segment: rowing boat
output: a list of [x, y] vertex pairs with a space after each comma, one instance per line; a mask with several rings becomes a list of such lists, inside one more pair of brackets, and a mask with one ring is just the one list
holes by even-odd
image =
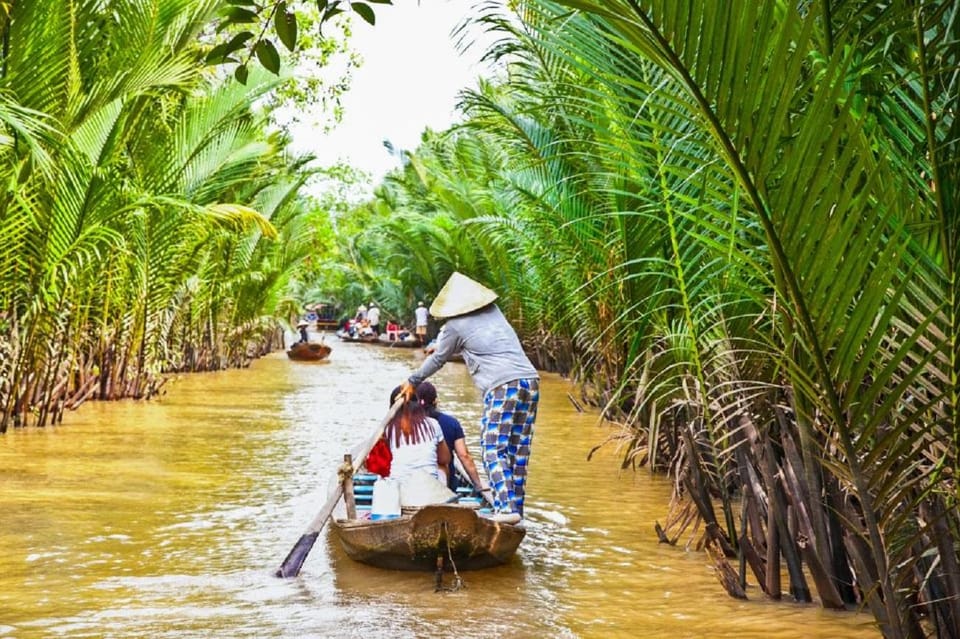
[[324, 343], [298, 342], [293, 345], [287, 352], [288, 357], [292, 360], [305, 361], [316, 361], [326, 359], [330, 354], [332, 348]]
[[356, 518], [349, 519], [342, 513], [332, 519], [332, 528], [348, 556], [355, 561], [385, 569], [435, 571], [440, 567], [446, 570], [474, 570], [503, 565], [511, 560], [526, 533], [524, 526], [496, 521], [488, 517], [475, 499], [463, 495], [454, 503], [435, 504], [413, 508], [403, 508], [400, 516], [392, 519], [371, 519], [366, 501], [376, 475], [359, 475], [354, 477], [356, 500]]
[[412, 336], [402, 339], [397, 338], [395, 339], [391, 339], [385, 334], [381, 334], [378, 339], [379, 344], [390, 347], [405, 348], [415, 348], [420, 346], [419, 340]]
[[336, 332], [337, 337], [342, 341], [348, 342], [371, 343], [375, 343], [378, 341], [378, 337], [372, 333], [367, 335], [353, 334], [342, 329]]

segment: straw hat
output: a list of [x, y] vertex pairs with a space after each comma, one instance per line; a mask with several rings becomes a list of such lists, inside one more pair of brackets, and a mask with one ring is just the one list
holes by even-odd
[[430, 307], [430, 314], [437, 318], [447, 318], [465, 314], [483, 307], [495, 301], [499, 295], [481, 284], [458, 272], [454, 272], [450, 277], [437, 295]]
[[297, 327], [298, 328], [304, 327], [308, 327], [309, 325], [309, 323], [305, 321], [302, 320], [298, 322]]

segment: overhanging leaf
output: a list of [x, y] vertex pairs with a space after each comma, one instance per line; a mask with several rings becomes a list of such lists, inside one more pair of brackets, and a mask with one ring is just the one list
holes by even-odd
[[367, 22], [371, 25], [375, 25], [376, 19], [374, 11], [368, 4], [361, 2], [351, 2], [351, 8]]
[[298, 28], [296, 14], [287, 10], [286, 2], [281, 2], [276, 9], [275, 18], [275, 30], [281, 42], [286, 46], [288, 50], [293, 51], [296, 46]]
[[210, 64], [220, 64], [228, 60], [229, 56], [242, 48], [247, 41], [253, 37], [253, 33], [249, 31], [244, 31], [237, 34], [229, 41], [216, 46], [207, 54], [206, 61]]
[[238, 65], [234, 71], [234, 76], [236, 80], [245, 85], [247, 82], [249, 71], [246, 64]]
[[260, 63], [269, 71], [276, 75], [279, 74], [280, 64], [280, 59], [279, 54], [275, 46], [271, 40], [264, 38], [258, 42], [255, 48], [255, 52]]

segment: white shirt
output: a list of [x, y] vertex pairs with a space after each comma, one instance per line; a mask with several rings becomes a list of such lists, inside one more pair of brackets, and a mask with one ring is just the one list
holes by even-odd
[[367, 319], [370, 323], [375, 325], [379, 323], [380, 315], [380, 311], [378, 307], [371, 306], [367, 313]]
[[418, 306], [415, 311], [416, 323], [417, 326], [426, 326], [428, 323], [428, 311], [426, 307], [422, 306]]
[[432, 436], [427, 438], [416, 444], [406, 444], [401, 436], [400, 444], [395, 448], [392, 439], [390, 443], [393, 457], [391, 463], [390, 476], [400, 481], [411, 475], [415, 470], [422, 469], [435, 478], [439, 478], [437, 466], [437, 446], [443, 439], [441, 427], [435, 419], [427, 417], [426, 420], [432, 432]]

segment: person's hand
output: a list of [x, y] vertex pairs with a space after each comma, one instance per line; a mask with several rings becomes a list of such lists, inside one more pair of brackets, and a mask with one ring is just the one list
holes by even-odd
[[414, 401], [416, 398], [416, 388], [408, 381], [401, 384], [400, 395], [404, 397], [406, 401]]

